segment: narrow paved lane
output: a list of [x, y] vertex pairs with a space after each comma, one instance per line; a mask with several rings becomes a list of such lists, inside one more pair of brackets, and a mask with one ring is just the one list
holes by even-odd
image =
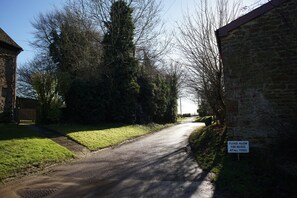
[[188, 137], [193, 130], [202, 124], [196, 123], [184, 123], [166, 129], [133, 142], [114, 148], [110, 148], [97, 152], [86, 158], [74, 161], [67, 165], [56, 166], [45, 174], [28, 177], [0, 188], [0, 197], [69, 197], [73, 198], [78, 197], [212, 197], [213, 193], [213, 187], [191, 156], [186, 148]]

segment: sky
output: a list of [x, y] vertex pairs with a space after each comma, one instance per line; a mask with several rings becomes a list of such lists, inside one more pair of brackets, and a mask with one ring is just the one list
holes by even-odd
[[0, 26], [16, 43], [22, 47], [24, 51], [19, 54], [18, 59], [18, 65], [22, 64], [29, 60], [34, 56], [35, 50], [30, 46], [29, 42], [33, 40], [33, 34], [32, 34], [34, 30], [31, 23], [37, 17], [39, 13], [49, 12], [56, 7], [61, 9], [63, 0], [0, 0]]
[[[0, 27], [15, 41], [22, 47], [24, 51], [19, 54], [18, 59], [18, 66], [23, 64], [33, 58], [36, 51], [35, 49], [31, 47], [29, 43], [33, 40], [33, 35], [34, 29], [30, 23], [41, 13], [46, 13], [56, 8], [58, 9], [63, 7], [64, 0], [0, 0]], [[186, 12], [193, 13], [195, 4], [198, 0], [160, 0], [162, 4], [163, 10], [161, 16], [164, 20], [167, 29], [173, 30], [177, 27], [177, 23], [182, 22], [183, 16]], [[197, 105], [188, 99], [186, 98], [182, 98], [182, 113], [196, 113]], [[256, 0], [244, 0], [245, 5], [249, 5]]]

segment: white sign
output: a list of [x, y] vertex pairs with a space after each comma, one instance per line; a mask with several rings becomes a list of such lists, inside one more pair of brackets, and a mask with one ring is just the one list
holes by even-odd
[[228, 153], [249, 153], [249, 141], [228, 141]]

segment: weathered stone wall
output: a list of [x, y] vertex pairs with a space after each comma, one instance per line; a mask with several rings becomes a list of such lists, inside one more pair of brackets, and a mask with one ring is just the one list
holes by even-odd
[[249, 22], [232, 31], [225, 37], [221, 37], [221, 46], [224, 69], [226, 92], [227, 119], [229, 138], [237, 140], [251, 140], [251, 146], [262, 146], [274, 141], [278, 134], [290, 132], [297, 132], [297, 37], [297, 1], [293, 0], [289, 0], [280, 6]]
[[2, 53], [7, 51], [8, 50], [0, 49], [0, 122], [9, 122], [13, 120], [13, 114], [15, 106], [15, 86], [16, 78], [15, 74], [16, 70], [16, 54], [11, 52], [7, 53]]

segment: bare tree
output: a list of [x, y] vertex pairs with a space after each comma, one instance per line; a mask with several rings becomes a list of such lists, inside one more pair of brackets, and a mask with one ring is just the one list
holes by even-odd
[[[48, 50], [48, 46], [53, 42], [52, 34], [53, 30], [60, 33], [62, 25], [66, 23], [79, 28], [83, 32], [92, 32], [95, 34], [90, 34], [93, 40], [99, 44], [102, 40], [102, 35], [107, 32], [106, 25], [110, 19], [110, 7], [115, 0], [68, 0], [62, 10], [53, 10], [55, 11], [45, 14], [40, 14], [32, 24], [35, 29], [34, 33], [34, 39], [31, 43], [34, 47], [44, 51]], [[170, 34], [167, 34], [161, 18], [161, 1], [153, 0], [124, 0], [133, 10], [133, 22], [135, 26], [134, 35], [134, 40], [136, 56], [138, 60], [142, 61], [144, 57], [144, 50], [148, 56], [156, 62], [161, 61], [170, 49], [172, 37]]]
[[163, 67], [161, 68], [161, 72], [163, 72], [165, 74], [175, 78], [176, 83], [177, 93], [178, 98], [186, 96], [185, 95], [184, 91], [185, 89], [187, 84], [186, 83], [186, 79], [187, 77], [186, 72], [183, 67], [181, 63], [177, 61], [171, 60], [167, 63], [164, 63]]
[[19, 68], [17, 72], [18, 76], [18, 86], [17, 90], [19, 95], [29, 98], [34, 98], [38, 100], [39, 106], [39, 121], [44, 122], [53, 121], [53, 119], [57, 119], [57, 117], [52, 117], [54, 111], [58, 110], [62, 102], [61, 98], [58, 93], [58, 79], [56, 73], [56, 64], [48, 57], [50, 56], [39, 54], [41, 55], [37, 56], [31, 61], [25, 64], [23, 67]]
[[[133, 22], [135, 26], [134, 35], [134, 43], [136, 47], [136, 53], [138, 59], [142, 60], [144, 57], [143, 51], [145, 50], [147, 55], [148, 55], [152, 58], [157, 60], [161, 57], [167, 52], [171, 39], [166, 32], [160, 16], [161, 8], [161, 1], [153, 0], [124, 0], [133, 10]], [[93, 25], [103, 34], [106, 32], [106, 24], [109, 20], [110, 14], [110, 6], [117, 0], [68, 0], [66, 4], [66, 8], [73, 11], [78, 14], [86, 17], [91, 20]]]
[[92, 22], [81, 10], [75, 9], [71, 9], [66, 7], [62, 10], [58, 10], [45, 14], [40, 14], [32, 24], [35, 29], [34, 36], [34, 41], [30, 43], [41, 52], [50, 55], [63, 73], [66, 67], [68, 72], [69, 72], [73, 75], [82, 77], [96, 74], [100, 74], [98, 68], [101, 61], [101, 35], [95, 27]]
[[[60, 33], [62, 25], [66, 23], [72, 26], [78, 27], [82, 31], [92, 32], [96, 32], [96, 28], [93, 22], [85, 12], [83, 4], [79, 4], [80, 0], [75, 3], [75, 5], [79, 5], [82, 7], [76, 6], [72, 6], [72, 7], [65, 5], [63, 9], [59, 10], [56, 9], [50, 12], [43, 14], [41, 13], [31, 22], [33, 27], [35, 29], [34, 33], [33, 31], [34, 39], [30, 44], [34, 47], [40, 50], [45, 50], [45, 53], [48, 49], [48, 47], [52, 42], [52, 31], [54, 30]], [[96, 41], [101, 42], [101, 37], [95, 34], [92, 38]]]
[[212, 109], [218, 120], [222, 123], [224, 122], [225, 113], [224, 94], [224, 88], [222, 80], [223, 76], [223, 67], [220, 59], [215, 36], [215, 30], [238, 17], [242, 11], [240, 1], [236, 0], [232, 1], [228, 0], [217, 0], [215, 6], [211, 6], [210, 2], [206, 0], [200, 0], [198, 4], [194, 15], [184, 17], [183, 24], [179, 24], [178, 47], [184, 58], [184, 64], [189, 74], [187, 83], [190, 91], [193, 95], [200, 97], [200, 99], [206, 100]]

